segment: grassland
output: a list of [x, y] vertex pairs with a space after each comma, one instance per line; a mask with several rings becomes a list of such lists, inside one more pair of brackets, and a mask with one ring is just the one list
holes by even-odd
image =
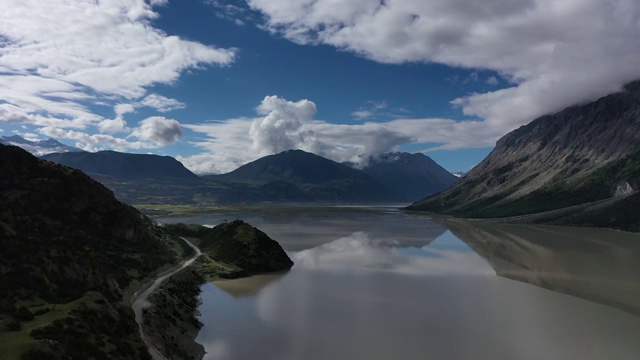
[[99, 304], [103, 304], [107, 301], [102, 294], [94, 291], [90, 291], [83, 296], [73, 301], [62, 304], [55, 304], [49, 303], [42, 299], [36, 298], [16, 302], [16, 308], [24, 308], [34, 315], [33, 320], [21, 321], [19, 330], [11, 331], [0, 331], [0, 349], [2, 349], [2, 358], [6, 360], [20, 360], [23, 353], [30, 349], [41, 348], [40, 341], [30, 335], [33, 330], [40, 329], [52, 324], [56, 321], [67, 317], [75, 311], [84, 308], [98, 310], [100, 306]]

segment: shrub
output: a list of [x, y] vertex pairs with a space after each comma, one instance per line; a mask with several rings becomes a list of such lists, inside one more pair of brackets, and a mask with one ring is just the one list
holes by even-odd
[[29, 321], [34, 319], [34, 314], [28, 309], [23, 306], [17, 309], [16, 316], [19, 320], [25, 321]]
[[58, 358], [55, 354], [47, 350], [33, 348], [28, 350], [21, 355], [20, 359], [23, 360], [57, 360]]
[[12, 331], [19, 331], [21, 328], [22, 327], [20, 321], [12, 318], [6, 324], [7, 330]]

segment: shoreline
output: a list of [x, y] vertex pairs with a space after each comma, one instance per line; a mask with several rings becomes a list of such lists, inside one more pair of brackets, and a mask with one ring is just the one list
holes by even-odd
[[200, 295], [202, 286], [206, 281], [195, 269], [183, 269], [158, 287], [149, 298], [149, 306], [143, 309], [143, 320], [142, 327], [148, 339], [162, 356], [162, 359], [190, 359], [201, 360], [206, 353], [204, 346], [195, 342], [200, 329], [204, 325], [197, 320], [197, 310], [201, 302]]
[[[597, 224], [590, 224], [583, 221], [575, 221], [575, 218], [579, 220], [581, 216], [587, 215], [591, 212], [597, 211], [619, 202], [632, 195], [639, 193], [635, 192], [626, 196], [617, 198], [609, 198], [587, 203], [535, 213], [531, 213], [504, 217], [493, 217], [482, 218], [462, 217], [448, 214], [444, 214], [428, 211], [423, 211], [404, 208], [400, 210], [410, 213], [415, 213], [424, 214], [432, 217], [435, 222], [461, 221], [503, 224], [564, 227], [571, 228], [585, 228], [602, 229], [632, 233], [640, 233], [640, 228], [637, 224], [633, 225], [626, 224], [617, 224], [617, 226], [601, 226]], [[573, 216], [575, 222], [570, 222]]]
[[[136, 319], [140, 327], [140, 336], [148, 338], [151, 345], [149, 349], [156, 359], [202, 359], [206, 353], [204, 346], [194, 342], [203, 324], [197, 319], [202, 284], [215, 279], [235, 279], [268, 272], [288, 270], [293, 266], [293, 262], [278, 243], [256, 228], [240, 220], [230, 222], [221, 224], [211, 229], [198, 225], [179, 224], [165, 225], [165, 229], [169, 234], [181, 238], [195, 251], [195, 255], [183, 263], [179, 269], [155, 280], [151, 286], [137, 297], [134, 305], [139, 314]], [[187, 237], [198, 244], [197, 248]], [[206, 252], [200, 251], [199, 246]]]

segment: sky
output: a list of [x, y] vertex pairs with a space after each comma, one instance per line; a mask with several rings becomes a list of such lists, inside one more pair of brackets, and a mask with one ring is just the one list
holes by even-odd
[[391, 151], [423, 152], [450, 171], [467, 171], [484, 158], [501, 136], [541, 116], [618, 91], [624, 84], [640, 78], [640, 2], [633, 0], [343, 0], [4, 0], [0, 1], [0, 136], [18, 134], [30, 140], [53, 138], [88, 151], [112, 150], [175, 156], [195, 173], [225, 173], [257, 158], [297, 147], [337, 161], [351, 161], [365, 166], [368, 157]]

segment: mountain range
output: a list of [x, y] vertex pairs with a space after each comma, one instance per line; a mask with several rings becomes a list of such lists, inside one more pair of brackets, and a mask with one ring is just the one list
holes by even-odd
[[[552, 115], [543, 116], [515, 130], [501, 138], [492, 152], [458, 182], [444, 191], [412, 204], [408, 209], [434, 212], [464, 217], [489, 218], [509, 218], [513, 220], [583, 225], [587, 224], [628, 228], [636, 228], [639, 222], [633, 218], [633, 208], [640, 203], [640, 197], [637, 192], [640, 187], [640, 80], [627, 85], [622, 91], [609, 95], [587, 104], [573, 106]], [[539, 214], [534, 217], [518, 218], [529, 214]]]
[[56, 140], [51, 138], [47, 140], [33, 141], [28, 140], [18, 135], [12, 135], [14, 136], [0, 137], [0, 144], [18, 146], [26, 150], [36, 156], [39, 156], [51, 153], [78, 152], [83, 152], [81, 149], [63, 144]]
[[291, 150], [264, 157], [244, 165], [229, 173], [220, 175], [208, 176], [209, 179], [225, 183], [255, 185], [262, 191], [273, 189], [281, 189], [283, 195], [293, 196], [297, 198], [285, 199], [294, 201], [307, 200], [314, 200], [340, 202], [361, 201], [365, 202], [371, 199], [378, 201], [393, 201], [399, 197], [392, 188], [383, 185], [363, 172], [325, 158], [300, 150]]
[[111, 151], [100, 151], [95, 153], [85, 152], [73, 152], [55, 153], [41, 156], [42, 159], [58, 163], [62, 165], [79, 169], [90, 175], [99, 175], [112, 177], [117, 179], [132, 180], [154, 179], [158, 180], [177, 179], [196, 179], [199, 177], [183, 166], [184, 165], [172, 157], [147, 154], [134, 154]]
[[253, 161], [227, 174], [198, 177], [172, 157], [142, 154], [132, 154], [109, 151], [73, 153], [69, 152], [44, 155], [43, 159], [82, 170], [112, 190], [121, 201], [137, 204], [163, 204], [210, 203], [225, 204], [279, 202], [306, 202], [357, 203], [408, 202], [444, 189], [458, 179], [425, 155], [400, 153], [386, 154], [370, 161], [369, 168], [358, 169], [300, 150], [289, 150]]

